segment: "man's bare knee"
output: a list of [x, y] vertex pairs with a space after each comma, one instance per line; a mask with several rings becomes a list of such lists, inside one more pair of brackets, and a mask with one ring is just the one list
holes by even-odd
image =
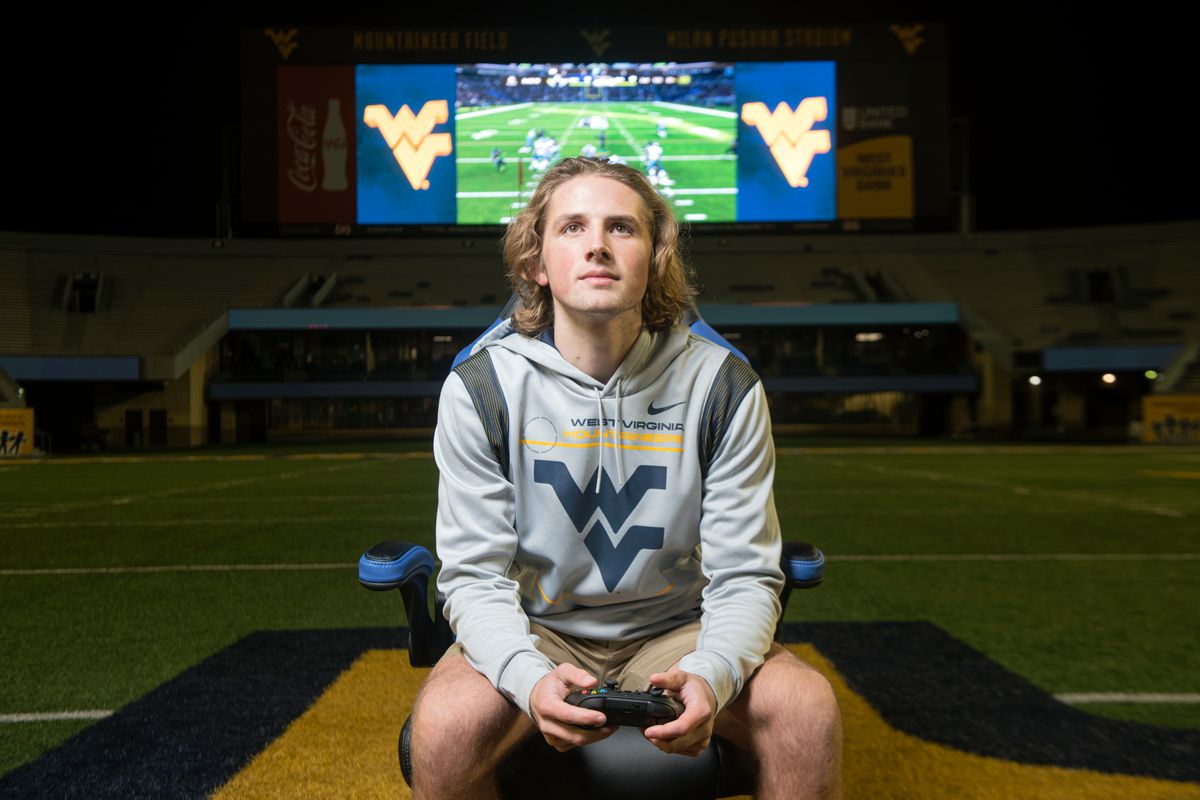
[[501, 758], [532, 729], [532, 725], [522, 713], [495, 690], [488, 679], [473, 669], [464, 658], [451, 656], [440, 661], [423, 684], [414, 707], [411, 726], [411, 750], [414, 789], [427, 797], [441, 794], [432, 787], [455, 787], [473, 792], [476, 797], [488, 795], [492, 789], [494, 771]]
[[830, 746], [835, 739], [840, 740], [840, 708], [832, 686], [822, 674], [781, 648], [764, 666], [764, 680], [756, 687], [760, 695], [753, 711], [759, 715], [766, 713], [769, 718], [761, 722], [795, 732], [805, 739], [808, 746]]
[[837, 797], [840, 791], [840, 766], [842, 731], [840, 709], [832, 687], [824, 676], [777, 645], [736, 700], [718, 717], [717, 732], [752, 752], [760, 767], [760, 793], [765, 797]]

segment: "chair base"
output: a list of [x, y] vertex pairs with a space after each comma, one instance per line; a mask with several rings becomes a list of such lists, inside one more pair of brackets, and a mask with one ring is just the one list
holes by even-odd
[[[602, 741], [559, 754], [539, 736], [532, 737], [504, 762], [498, 779], [501, 796], [513, 800], [568, 797], [579, 800], [699, 800], [753, 793], [755, 773], [750, 759], [720, 737], [714, 737], [711, 746], [697, 758], [663, 753], [646, 740], [638, 728], [620, 726], [614, 735]], [[399, 742], [399, 757], [405, 781], [411, 786], [410, 735], [411, 718], [404, 723]]]

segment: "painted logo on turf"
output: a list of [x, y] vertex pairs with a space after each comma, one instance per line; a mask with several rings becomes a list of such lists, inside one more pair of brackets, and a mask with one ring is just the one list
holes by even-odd
[[[0, 777], [0, 797], [161, 796], [179, 787], [161, 766], [170, 762], [186, 775], [188, 794], [223, 800], [295, 793], [295, 764], [304, 764], [306, 778], [343, 796], [379, 795], [382, 786], [401, 791], [395, 748], [397, 720], [391, 710], [411, 703], [423, 676], [398, 650], [408, 638], [405, 629], [259, 631], [211, 656], [40, 757]], [[864, 796], [957, 800], [966, 786], [986, 786], [994, 797], [1120, 797], [1126, 800], [1195, 798], [1200, 774], [1200, 739], [1196, 732], [1102, 719], [1065, 705], [929, 623], [807, 623], [785, 623], [783, 638], [798, 656], [827, 675], [839, 697], [848, 740], [872, 758], [847, 758], [843, 771], [847, 787]]]
[[451, 155], [453, 149], [452, 138], [449, 133], [431, 133], [435, 125], [447, 122], [449, 118], [449, 109], [447, 100], [433, 100], [425, 103], [418, 114], [414, 115], [408, 105], [403, 105], [394, 116], [383, 104], [368, 105], [364, 110], [363, 120], [366, 125], [379, 131], [414, 190], [425, 190], [431, 188], [427, 177], [437, 157]]
[[826, 119], [828, 112], [827, 100], [823, 97], [809, 97], [801, 101], [794, 111], [786, 102], [780, 102], [772, 112], [763, 102], [752, 102], [742, 105], [741, 121], [758, 129], [788, 183], [794, 188], [808, 187], [809, 182], [806, 174], [815, 156], [831, 150], [831, 133], [826, 130], [812, 130], [813, 125]]

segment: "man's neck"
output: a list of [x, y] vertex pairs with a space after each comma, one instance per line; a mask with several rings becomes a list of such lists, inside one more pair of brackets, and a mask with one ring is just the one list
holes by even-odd
[[597, 320], [579, 319], [567, 314], [556, 314], [555, 325], [553, 330], [554, 344], [564, 359], [597, 380], [606, 383], [610, 379], [633, 346], [641, 332], [642, 326], [640, 314]]

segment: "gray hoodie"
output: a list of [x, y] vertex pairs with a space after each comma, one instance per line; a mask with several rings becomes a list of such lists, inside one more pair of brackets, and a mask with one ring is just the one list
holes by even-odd
[[654, 333], [644, 330], [612, 377], [603, 384], [565, 361], [547, 336], [537, 340], [515, 332], [507, 321], [489, 333], [446, 381], [441, 396], [434, 451], [440, 472], [437, 549], [442, 566], [437, 585], [447, 598], [445, 612], [471, 665], [528, 714], [531, 689], [555, 665], [536, 649], [528, 620], [570, 636], [623, 641], [657, 634], [700, 617], [703, 623], [696, 650], [683, 658], [679, 667], [707, 679], [721, 708], [734, 698], [768, 651], [780, 609], [780, 533], [772, 493], [774, 454], [765, 394], [755, 373], [726, 349], [693, 335], [683, 326]]

